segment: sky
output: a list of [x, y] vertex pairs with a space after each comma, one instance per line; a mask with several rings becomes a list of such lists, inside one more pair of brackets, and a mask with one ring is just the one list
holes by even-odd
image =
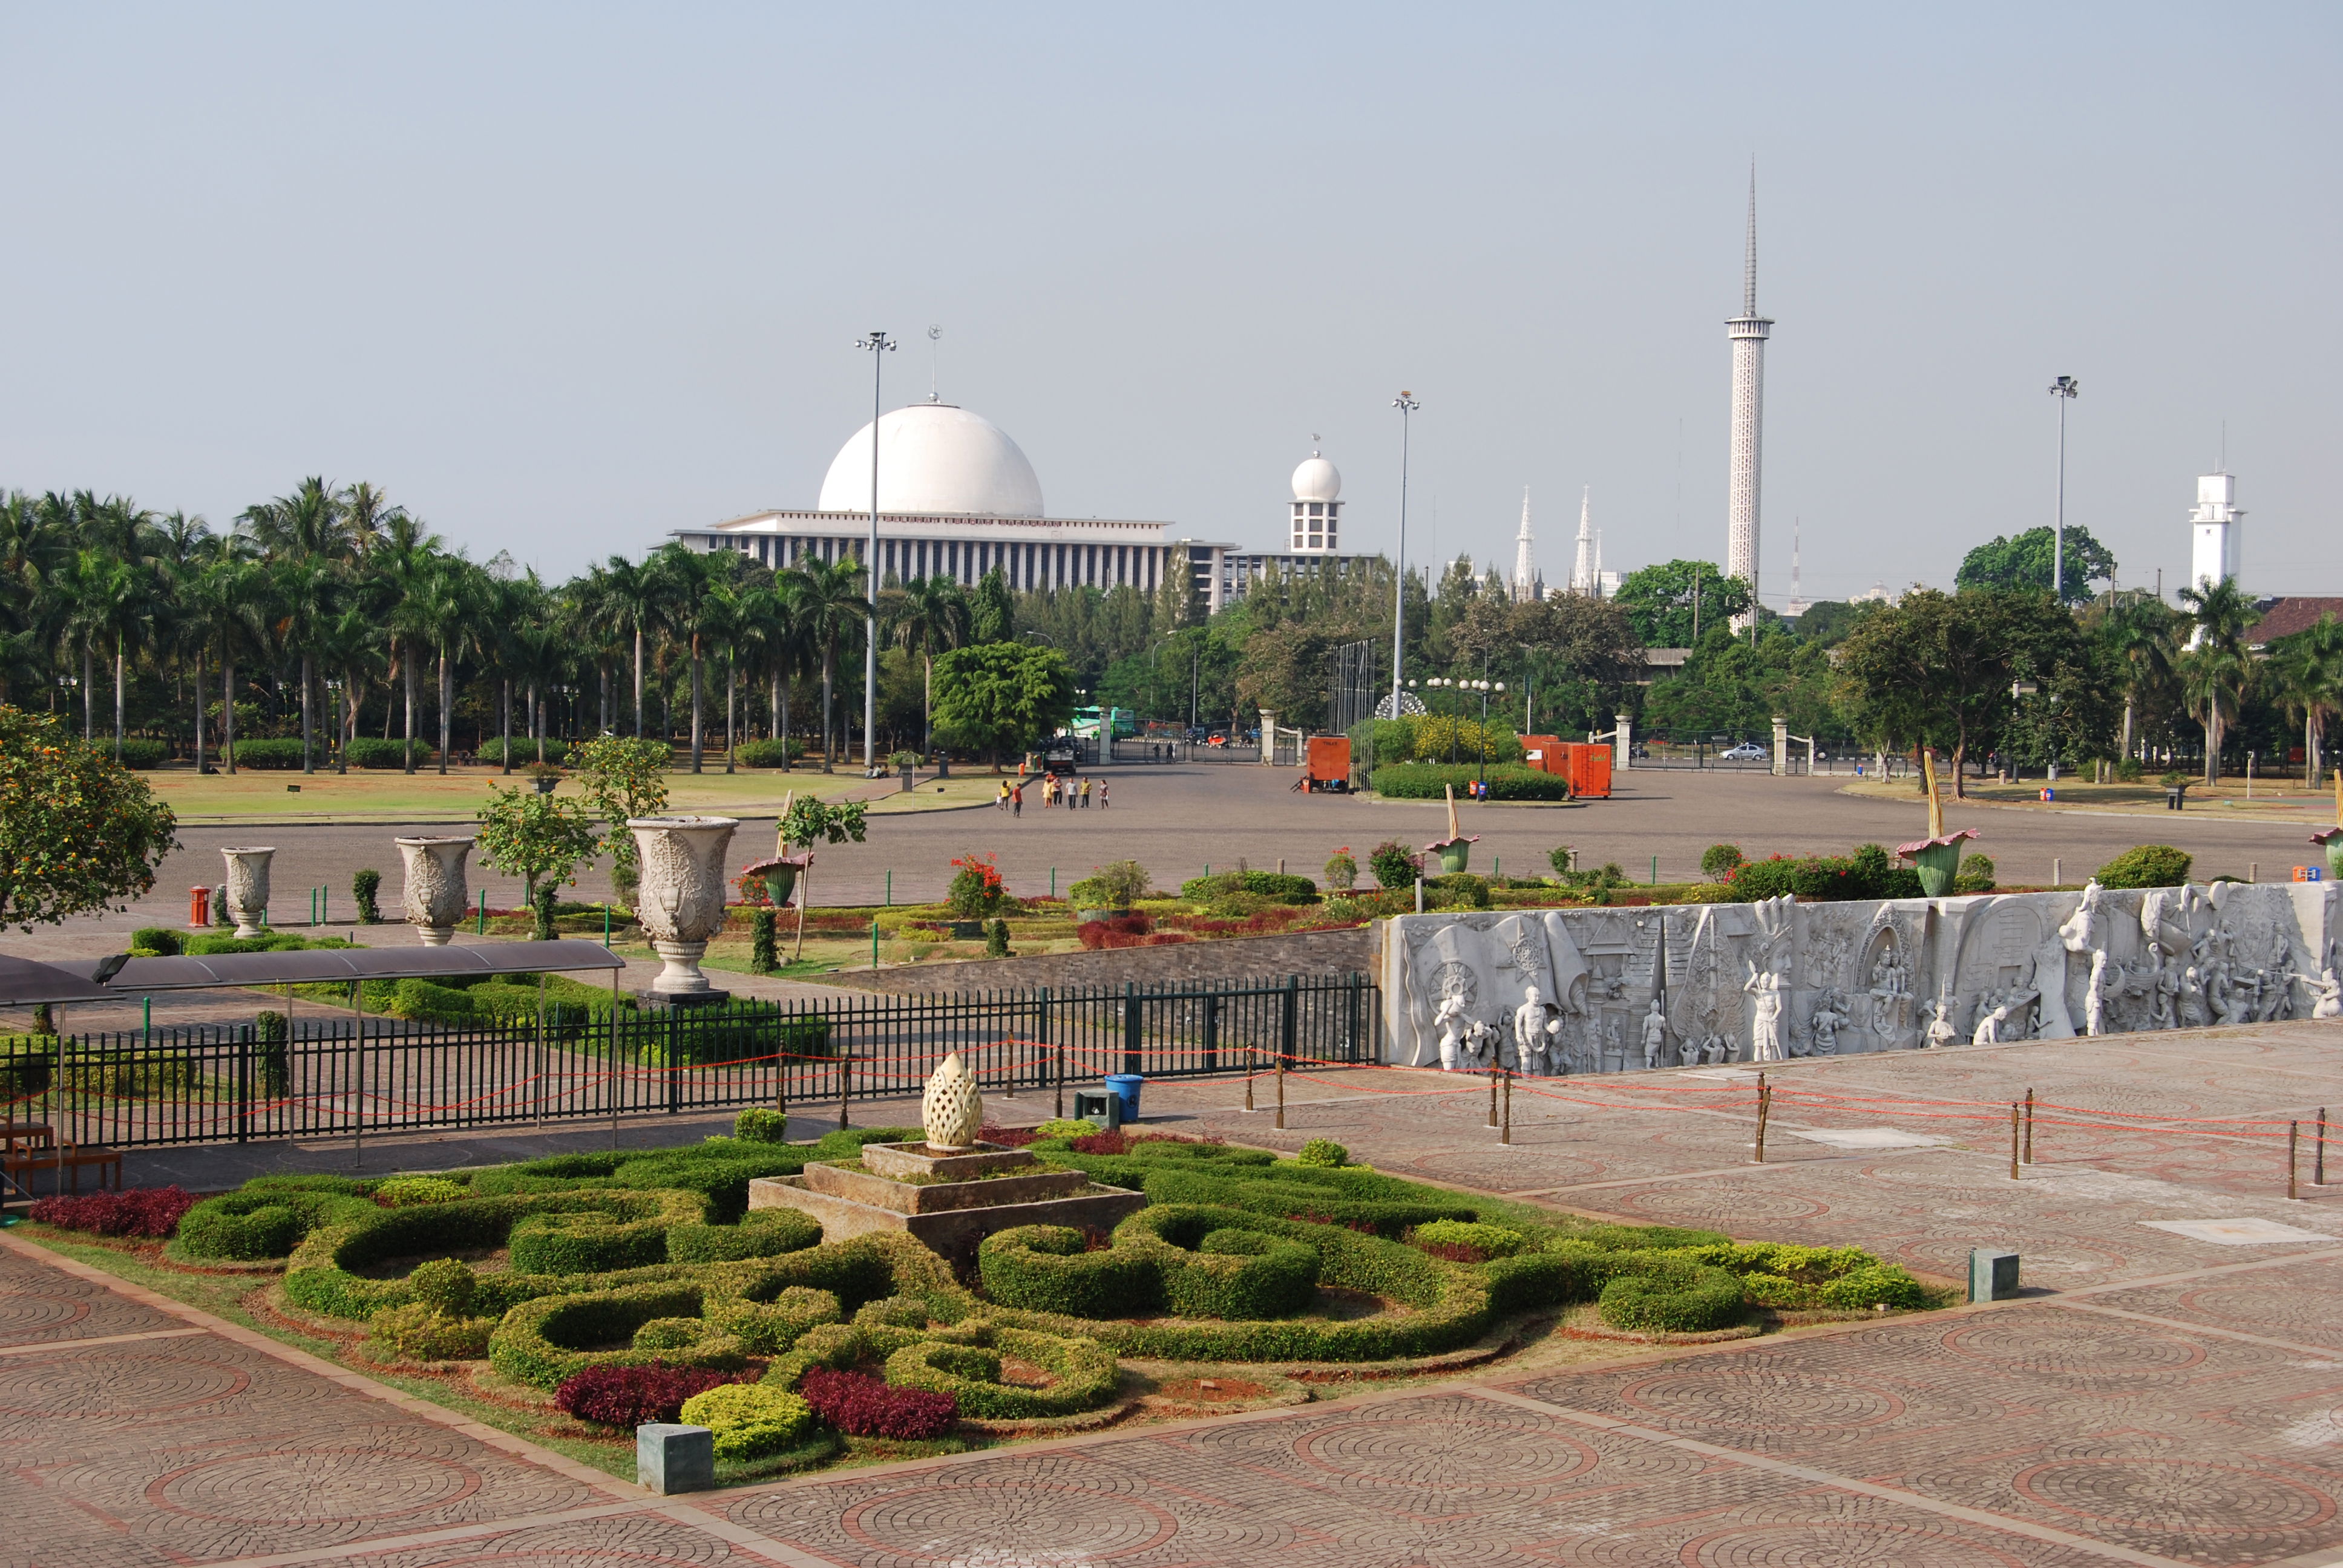
[[1173, 536], [1277, 545], [1292, 468], [1318, 442], [1344, 475], [1347, 548], [1390, 550], [1399, 517], [1400, 389], [1413, 393], [1408, 558], [1469, 554], [1508, 568], [1526, 486], [1548, 582], [1564, 580], [1584, 489], [1610, 568], [1724, 555], [1729, 354], [1752, 160], [1758, 182], [1761, 310], [1775, 318], [1765, 403], [1763, 591], [1777, 606], [1789, 588], [1795, 520], [1808, 598], [1950, 578], [1969, 547], [2053, 518], [2058, 374], [2080, 378], [2067, 428], [2066, 516], [2113, 548], [2126, 586], [2185, 576], [2195, 476], [2226, 459], [2237, 477], [2248, 590], [2342, 594], [2343, 255], [2343, 10], [2330, 5], [1640, 6], [436, 5], [0, 5], [0, 199], [15, 221], [0, 256], [0, 488], [90, 488], [226, 522], [310, 474], [378, 484], [478, 559], [502, 550], [557, 578], [722, 517], [812, 504], [828, 463], [870, 407], [870, 328], [906, 339], [884, 367], [888, 406], [940, 394], [1000, 423], [1033, 460], [1051, 515], [1168, 520]]

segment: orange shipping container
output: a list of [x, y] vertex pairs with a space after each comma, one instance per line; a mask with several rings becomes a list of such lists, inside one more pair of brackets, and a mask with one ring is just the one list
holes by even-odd
[[1525, 735], [1522, 737], [1526, 765], [1569, 779], [1574, 799], [1608, 799], [1612, 792], [1612, 751], [1607, 746], [1562, 741], [1558, 737]]
[[1310, 737], [1307, 742], [1307, 774], [1312, 789], [1347, 789], [1350, 779], [1352, 754], [1351, 741], [1345, 737]]

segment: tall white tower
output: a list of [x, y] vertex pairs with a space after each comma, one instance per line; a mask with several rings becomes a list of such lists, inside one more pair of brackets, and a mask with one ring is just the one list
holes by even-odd
[[1732, 407], [1728, 497], [1728, 537], [1725, 570], [1745, 582], [1751, 590], [1753, 609], [1733, 618], [1736, 630], [1754, 623], [1759, 569], [1763, 380], [1765, 347], [1774, 321], [1758, 316], [1756, 299], [1756, 239], [1755, 176], [1753, 163], [1748, 208], [1744, 311], [1727, 323], [1732, 350]]
[[1534, 562], [1529, 490], [1525, 486], [1519, 532], [1516, 538], [1516, 556], [1511, 586], [1513, 598], [1517, 602], [1527, 602], [1541, 597]]
[[1575, 541], [1575, 554], [1570, 586], [1572, 593], [1594, 597], [1600, 592], [1599, 553], [1591, 520], [1591, 486], [1583, 492], [1582, 512]]
[[2197, 503], [2190, 516], [2192, 537], [2191, 585], [2202, 588], [2239, 574], [2239, 525], [2245, 513], [2235, 506], [2235, 480], [2232, 475], [2223, 472], [2197, 477]]
[[1339, 549], [1340, 501], [1341, 477], [1334, 466], [1316, 450], [1292, 472], [1292, 499], [1290, 517], [1290, 548], [1292, 553], [1336, 553]]

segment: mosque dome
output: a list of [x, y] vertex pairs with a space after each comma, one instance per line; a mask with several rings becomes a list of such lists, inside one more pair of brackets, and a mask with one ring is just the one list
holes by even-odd
[[1337, 468], [1328, 460], [1314, 452], [1293, 471], [1292, 484], [1294, 500], [1298, 502], [1332, 502], [1340, 498], [1341, 478]]
[[[1032, 466], [1011, 438], [988, 419], [956, 406], [923, 402], [895, 409], [879, 419], [878, 495], [883, 512], [1038, 518], [1044, 515], [1041, 492]], [[868, 512], [871, 503], [871, 426], [866, 424], [839, 450], [821, 486], [817, 509], [827, 512]]]

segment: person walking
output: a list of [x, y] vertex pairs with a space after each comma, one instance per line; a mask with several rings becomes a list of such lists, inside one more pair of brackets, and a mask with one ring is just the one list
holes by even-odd
[[1010, 802], [1011, 789], [1007, 779], [1000, 781], [995, 804], [997, 809], [1006, 809]]
[[1085, 777], [1081, 782], [1081, 802], [1083, 809], [1089, 809], [1092, 789], [1092, 780]]
[[1099, 785], [1098, 794], [1100, 807], [1103, 809], [1110, 805], [1107, 781], [1101, 780]]
[[1023, 785], [1020, 783], [1011, 792], [1011, 809], [1013, 817], [1021, 818]]

